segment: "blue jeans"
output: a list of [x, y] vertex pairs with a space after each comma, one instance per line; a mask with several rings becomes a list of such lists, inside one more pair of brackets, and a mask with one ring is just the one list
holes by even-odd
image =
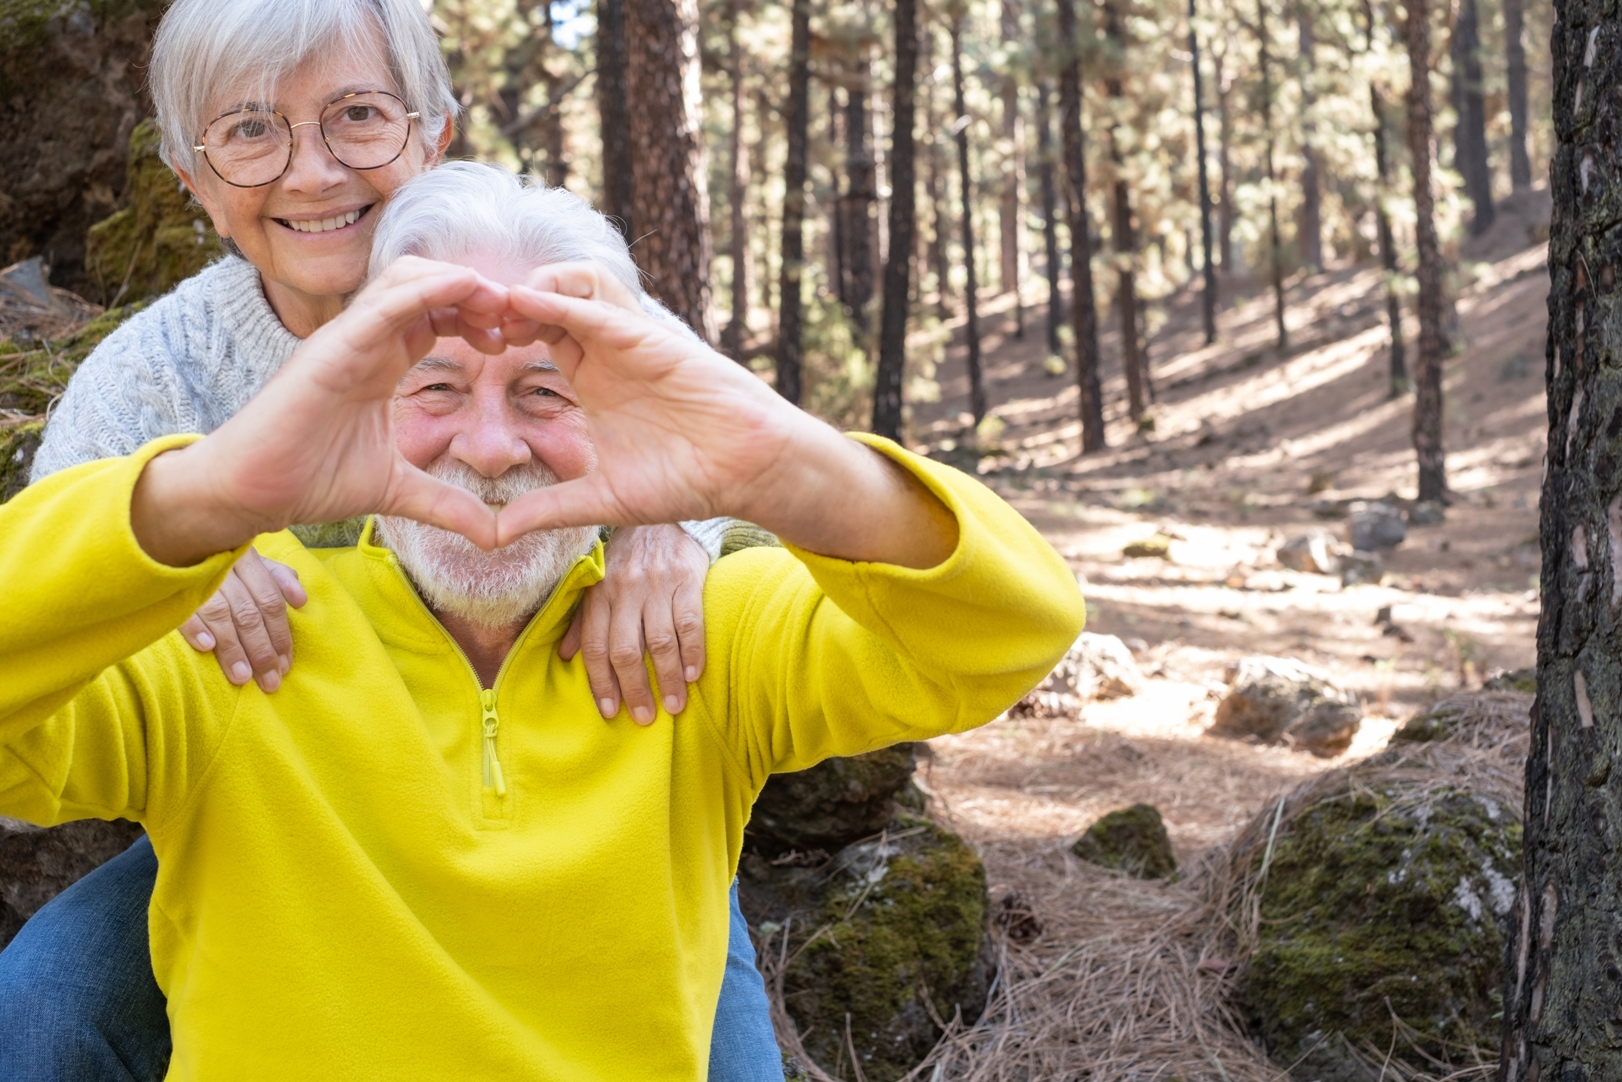
[[[151, 974], [147, 914], [158, 865], [149, 840], [143, 836], [129, 850], [82, 878], [36, 913], [0, 955], [0, 1080], [7, 1082], [159, 1082], [166, 1072], [171, 1050], [165, 999]], [[709, 1082], [782, 1082], [784, 1076], [764, 988], [733, 884], [727, 966], [713, 1027]]]

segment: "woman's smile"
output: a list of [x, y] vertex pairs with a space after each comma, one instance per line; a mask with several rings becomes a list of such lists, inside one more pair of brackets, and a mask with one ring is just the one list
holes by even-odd
[[373, 203], [344, 211], [338, 211], [322, 216], [281, 217], [271, 216], [277, 224], [295, 232], [306, 234], [321, 234], [347, 232], [369, 213], [377, 205]]

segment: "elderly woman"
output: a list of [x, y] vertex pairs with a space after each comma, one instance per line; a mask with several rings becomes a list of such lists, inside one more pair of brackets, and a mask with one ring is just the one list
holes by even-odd
[[[128, 321], [95, 351], [76, 374], [50, 422], [34, 467], [34, 478], [95, 458], [127, 454], [164, 433], [212, 431], [242, 407], [306, 337], [337, 314], [366, 277], [373, 225], [396, 188], [437, 164], [450, 139], [456, 105], [436, 38], [419, 0], [177, 0], [160, 24], [150, 74], [165, 156], [234, 251]], [[157, 860], [145, 839], [43, 908], [0, 956], [0, 1079], [161, 1079], [169, 1056], [165, 1000], [151, 973], [146, 925]], [[679, 713], [703, 665], [700, 593], [709, 562], [718, 556], [727, 524], [721, 521], [620, 531], [608, 547], [608, 577], [584, 602], [559, 653], [580, 655], [605, 718], [626, 709], [640, 724], [652, 723], [658, 709], [642, 657], [647, 643], [667, 712]], [[304, 604], [305, 595], [291, 570], [250, 552], [217, 595], [181, 630], [195, 648], [214, 651], [229, 680], [274, 693], [294, 662], [285, 608]], [[711, 1080], [783, 1078], [763, 991], [734, 892], [730, 952], [713, 1034]], [[311, 545], [343, 537], [343, 529], [313, 525], [300, 535]]]

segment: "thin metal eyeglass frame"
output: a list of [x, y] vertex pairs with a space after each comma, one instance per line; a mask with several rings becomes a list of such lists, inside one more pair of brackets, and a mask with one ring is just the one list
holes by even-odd
[[[277, 182], [290, 167], [294, 151], [293, 128], [315, 124], [321, 131], [322, 142], [335, 161], [347, 168], [359, 171], [369, 171], [385, 167], [398, 160], [408, 145], [414, 121], [420, 118], [420, 111], [409, 111], [404, 114], [407, 124], [405, 135], [401, 145], [393, 157], [379, 165], [362, 167], [351, 165], [338, 156], [325, 132], [323, 120], [293, 123], [283, 114], [276, 110], [270, 110], [271, 114], [281, 119], [289, 135], [286, 159], [282, 168], [274, 177], [257, 184], [242, 184], [225, 177], [208, 156], [206, 141], [192, 147], [193, 151], [201, 153], [211, 169], [219, 179], [232, 186], [242, 188], [262, 187]], [[407, 104], [399, 96], [386, 91], [358, 91], [343, 95], [326, 103], [321, 110], [323, 116], [333, 106], [348, 99], [366, 94], [380, 94], [393, 98], [403, 106]], [[219, 114], [205, 125], [205, 141], [207, 129], [220, 119], [246, 111], [238, 109]]]

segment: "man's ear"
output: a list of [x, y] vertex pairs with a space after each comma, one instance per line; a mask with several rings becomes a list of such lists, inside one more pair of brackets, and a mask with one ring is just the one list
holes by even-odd
[[215, 233], [222, 239], [228, 239], [230, 235], [220, 204], [208, 187], [197, 182], [197, 177], [189, 171], [175, 167], [174, 171], [193, 198], [203, 207], [210, 217]]

